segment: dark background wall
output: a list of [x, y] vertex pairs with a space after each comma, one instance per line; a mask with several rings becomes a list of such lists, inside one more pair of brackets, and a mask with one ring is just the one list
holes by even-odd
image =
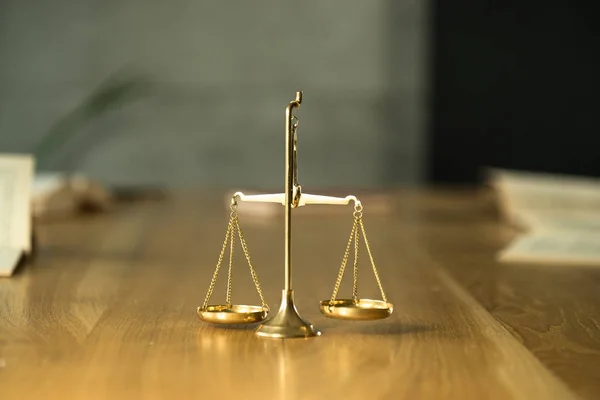
[[600, 54], [598, 15], [592, 2], [550, 0], [543, 2], [504, 0], [482, 1], [456, 0], [452, 1], [436, 0], [431, 3], [430, 74], [429, 166], [427, 176], [433, 182], [474, 182], [478, 180], [481, 167], [488, 166], [585, 175], [600, 175], [600, 135], [598, 131]]
[[[0, 152], [27, 152], [52, 132], [74, 132], [76, 138], [44, 165], [38, 163], [39, 169], [62, 170], [71, 168], [106, 183], [118, 185], [223, 186], [238, 188], [281, 188], [284, 178], [284, 108], [299, 89], [304, 90], [304, 102], [299, 113], [300, 181], [308, 191], [317, 187], [354, 186], [372, 187], [422, 183], [425, 160], [423, 87], [425, 80], [424, 55], [428, 2], [417, 0], [373, 0], [287, 1], [265, 0], [228, 2], [209, 0], [131, 0], [101, 2], [94, 0], [56, 0], [48, 3], [23, 0], [0, 0]], [[118, 79], [144, 89], [102, 112], [87, 112], [73, 118], [73, 112], [85, 107], [92, 93]]]
[[82, 143], [55, 156], [49, 169], [73, 168], [105, 182], [119, 184], [281, 186], [283, 108], [299, 87], [305, 91], [301, 133], [302, 181], [307, 186], [355, 186], [376, 187], [433, 182], [476, 182], [482, 167], [489, 166], [600, 176], [600, 137], [596, 129], [600, 63], [600, 41], [593, 2], [548, 0], [544, 2], [523, 1], [411, 0], [277, 2], [269, 0], [244, 5], [192, 0], [107, 2], [62, 0], [31, 6], [30, 1], [0, 0], [0, 152], [29, 151], [39, 139], [64, 126], [64, 120], [104, 81], [125, 69], [130, 79], [144, 81], [149, 85], [143, 96], [76, 125]]

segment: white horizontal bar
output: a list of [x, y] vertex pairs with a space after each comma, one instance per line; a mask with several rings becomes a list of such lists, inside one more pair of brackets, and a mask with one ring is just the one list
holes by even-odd
[[347, 205], [352, 201], [356, 204], [360, 204], [360, 201], [354, 196], [347, 196], [343, 198], [339, 197], [335, 197], [319, 195], [315, 195], [302, 193], [299, 200], [299, 206], [303, 206], [309, 204], [335, 205]]
[[238, 192], [233, 195], [233, 199], [238, 199], [241, 201], [248, 202], [271, 203], [279, 203], [285, 206], [285, 193], [271, 194], [250, 195], [246, 195], [241, 192]]
[[[350, 195], [345, 197], [337, 197], [318, 195], [301, 193], [298, 206], [302, 206], [310, 204], [333, 205], [348, 205], [351, 201], [358, 205], [362, 203], [354, 196]], [[233, 200], [238, 199], [244, 202], [273, 203], [277, 203], [285, 205], [285, 193], [272, 194], [246, 195], [241, 192], [238, 192], [233, 195]]]

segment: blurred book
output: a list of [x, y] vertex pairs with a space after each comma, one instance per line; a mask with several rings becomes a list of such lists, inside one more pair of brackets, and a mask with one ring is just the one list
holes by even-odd
[[600, 179], [572, 176], [493, 169], [489, 175], [489, 184], [496, 191], [500, 211], [506, 222], [523, 233], [498, 254], [498, 259], [503, 262], [526, 262], [550, 264], [600, 265]]
[[31, 253], [32, 249], [33, 228], [32, 221], [38, 223], [51, 219], [72, 216], [84, 210], [105, 210], [110, 206], [112, 197], [110, 191], [99, 183], [80, 175], [71, 175], [55, 173], [43, 173], [34, 175], [34, 158], [30, 155], [8, 154], [0, 154], [0, 276], [11, 276], [23, 255]]
[[558, 215], [562, 217], [588, 215], [598, 215], [600, 211], [600, 179], [552, 174], [495, 169], [490, 169], [488, 176], [488, 181], [490, 185], [497, 193], [501, 212], [508, 221], [518, 227], [531, 228], [523, 218], [527, 218], [529, 213], [539, 214], [541, 213], [547, 216]]
[[13, 154], [0, 154], [0, 276], [11, 276], [22, 256], [31, 252], [32, 234], [31, 219], [31, 185], [34, 167], [34, 161], [33, 156]]
[[501, 262], [520, 263], [536, 263], [566, 265], [591, 266], [600, 266], [600, 235], [579, 234], [572, 232], [565, 233], [561, 232], [549, 232], [545, 233], [525, 234], [518, 237], [506, 248], [499, 252], [498, 259]]

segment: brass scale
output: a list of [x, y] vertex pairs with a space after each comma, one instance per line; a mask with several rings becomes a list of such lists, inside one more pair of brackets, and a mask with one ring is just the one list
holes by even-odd
[[[393, 310], [393, 305], [387, 301], [372, 255], [362, 219], [363, 205], [354, 195], [342, 198], [302, 193], [298, 181], [297, 136], [298, 119], [294, 114], [294, 109], [300, 108], [302, 100], [302, 92], [297, 92], [295, 99], [286, 106], [286, 138], [285, 193], [275, 194], [245, 195], [241, 192], [235, 193], [231, 200], [231, 212], [225, 238], [209, 288], [202, 306], [197, 308], [197, 314], [202, 321], [215, 324], [250, 324], [264, 321], [270, 311], [262, 293], [256, 272], [251, 262], [245, 239], [241, 230], [236, 209], [239, 201], [270, 203], [279, 203], [285, 206], [285, 279], [281, 302], [278, 312], [270, 319], [259, 326], [255, 331], [258, 336], [273, 338], [297, 338], [317, 336], [321, 334], [313, 325], [301, 318], [295, 307], [291, 276], [291, 223], [292, 209], [309, 204], [347, 205], [354, 202], [354, 222], [332, 295], [329, 299], [320, 302], [320, 310], [326, 317], [344, 320], [375, 320], [389, 317]], [[243, 305], [231, 304], [231, 284], [234, 247], [236, 232], [239, 239], [255, 285], [261, 300], [262, 305]], [[357, 285], [358, 273], [358, 255], [359, 239], [362, 234], [375, 277], [383, 300], [362, 299], [358, 297]], [[225, 304], [209, 304], [227, 248], [229, 252], [228, 284]], [[352, 298], [338, 300], [337, 295], [352, 248], [354, 248], [353, 289]]]

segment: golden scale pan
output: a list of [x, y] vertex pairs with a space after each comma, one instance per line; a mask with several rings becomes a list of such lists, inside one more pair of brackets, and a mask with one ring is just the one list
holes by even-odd
[[[277, 314], [259, 326], [255, 333], [260, 336], [274, 338], [285, 338], [317, 336], [321, 334], [314, 326], [300, 317], [294, 303], [294, 292], [291, 287], [291, 212], [293, 208], [310, 204], [346, 205], [354, 202], [354, 222], [331, 298], [320, 302], [320, 311], [325, 317], [343, 320], [364, 321], [383, 319], [389, 317], [393, 311], [393, 305], [387, 301], [374, 261], [364, 227], [362, 216], [363, 206], [355, 196], [349, 196], [342, 198], [302, 193], [298, 182], [297, 137], [298, 118], [293, 114], [293, 110], [300, 107], [302, 100], [302, 92], [297, 92], [295, 100], [291, 101], [286, 108], [286, 170], [285, 193], [273, 194], [248, 195], [238, 192], [232, 197], [230, 218], [222, 248], [203, 305], [197, 308], [197, 314], [202, 321], [214, 324], [250, 324], [265, 321], [269, 312], [269, 308], [264, 298], [255, 269], [252, 265], [246, 242], [240, 227], [238, 215], [236, 210], [238, 201], [269, 203], [279, 203], [285, 206], [285, 279], [281, 303]], [[255, 286], [261, 301], [261, 305], [240, 305], [231, 303], [233, 259], [236, 235], [239, 239]], [[383, 300], [362, 299], [358, 297], [358, 276], [359, 242], [362, 235], [373, 271]], [[218, 305], [209, 304], [227, 248], [229, 251], [229, 263], [226, 302]], [[353, 289], [352, 298], [338, 300], [337, 296], [349, 257], [353, 247]]]

